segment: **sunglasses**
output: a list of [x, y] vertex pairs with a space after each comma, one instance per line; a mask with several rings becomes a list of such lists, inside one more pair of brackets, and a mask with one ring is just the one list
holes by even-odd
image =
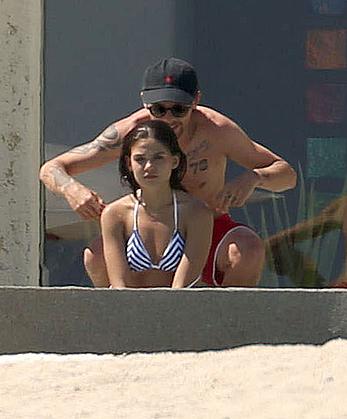
[[171, 107], [166, 107], [160, 104], [157, 103], [146, 106], [153, 117], [159, 118], [163, 117], [169, 111], [171, 111], [171, 114], [175, 117], [181, 118], [187, 115], [188, 112], [190, 108], [190, 106], [180, 104], [176, 104]]

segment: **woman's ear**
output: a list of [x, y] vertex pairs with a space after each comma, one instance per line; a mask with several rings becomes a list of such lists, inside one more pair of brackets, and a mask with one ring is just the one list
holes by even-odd
[[178, 167], [180, 160], [179, 156], [175, 155], [174, 157], [173, 155], [173, 168], [171, 169], [176, 169]]

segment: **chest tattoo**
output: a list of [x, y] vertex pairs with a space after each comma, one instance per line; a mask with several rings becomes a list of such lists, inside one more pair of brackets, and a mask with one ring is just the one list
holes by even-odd
[[202, 140], [198, 145], [186, 154], [188, 162], [191, 159], [195, 160], [198, 159], [200, 153], [207, 151], [209, 148], [209, 144], [208, 140]]
[[203, 159], [202, 159], [194, 161], [193, 160], [189, 161], [188, 165], [189, 167], [192, 171], [194, 175], [198, 173], [199, 172], [206, 171], [208, 168], [208, 160], [209, 159], [205, 158]]
[[205, 152], [209, 149], [210, 146], [208, 140], [202, 140], [197, 146], [187, 153], [187, 157], [188, 167], [193, 175], [195, 175], [199, 173], [200, 172], [205, 171], [207, 170], [209, 165], [208, 160], [207, 158], [201, 158], [201, 154]]

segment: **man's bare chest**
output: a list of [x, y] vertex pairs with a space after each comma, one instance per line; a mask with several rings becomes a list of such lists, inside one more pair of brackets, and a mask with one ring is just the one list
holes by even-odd
[[211, 145], [207, 139], [203, 140], [195, 141], [184, 151], [187, 159], [187, 176], [193, 176], [199, 174], [203, 174], [203, 172], [207, 172], [212, 162]]
[[212, 172], [218, 171], [218, 165], [222, 164], [223, 160], [223, 156], [219, 155], [215, 148], [213, 144], [210, 140], [201, 138], [202, 139], [194, 139], [187, 147], [183, 147], [183, 150], [186, 156], [187, 160], [187, 170], [185, 180], [193, 179], [197, 176], [200, 178]]
[[223, 183], [225, 171], [225, 164], [226, 160], [224, 156], [220, 154], [214, 145], [211, 141], [203, 138], [191, 141], [188, 147], [182, 147], [187, 159], [187, 169], [186, 174], [183, 180], [183, 184], [187, 190], [189, 192], [201, 198], [205, 198], [214, 191], [219, 190]]

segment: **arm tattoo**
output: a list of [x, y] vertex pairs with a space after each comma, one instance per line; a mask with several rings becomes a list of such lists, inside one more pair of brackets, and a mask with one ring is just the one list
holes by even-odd
[[43, 176], [43, 180], [47, 187], [54, 193], [62, 192], [66, 186], [74, 182], [73, 178], [67, 174], [63, 168], [58, 164], [52, 163], [49, 168], [47, 172]]
[[101, 151], [107, 151], [115, 149], [120, 148], [121, 144], [121, 139], [118, 131], [113, 125], [107, 128], [106, 128], [104, 132], [97, 137], [96, 139], [89, 143], [76, 147], [69, 151], [71, 153], [82, 154], [86, 154], [90, 151], [94, 150]]
[[105, 129], [105, 130], [102, 134], [105, 138], [110, 140], [114, 140], [118, 139], [119, 135], [118, 130], [113, 126], [115, 125], [112, 125]]

